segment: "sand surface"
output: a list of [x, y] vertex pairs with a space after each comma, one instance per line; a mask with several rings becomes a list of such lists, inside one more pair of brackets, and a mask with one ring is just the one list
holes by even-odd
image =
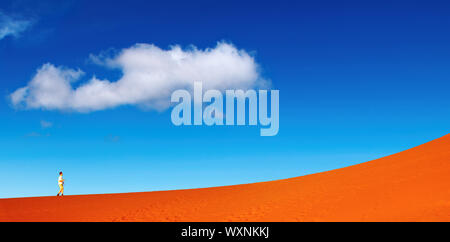
[[450, 221], [450, 134], [439, 139], [397, 154], [353, 166], [321, 173], [276, 181], [230, 186], [198, 189], [152, 192], [92, 195], [79, 195], [60, 197], [43, 197], [0, 199], [0, 221]]

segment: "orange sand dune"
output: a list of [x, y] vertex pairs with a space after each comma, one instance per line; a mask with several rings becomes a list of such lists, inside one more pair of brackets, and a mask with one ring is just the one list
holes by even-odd
[[296, 178], [251, 184], [200, 189], [118, 194], [66, 196], [62, 198], [46, 197], [7, 199], [0, 199], [0, 221], [450, 221], [450, 134], [441, 138], [409, 150], [387, 157], [345, 168]]

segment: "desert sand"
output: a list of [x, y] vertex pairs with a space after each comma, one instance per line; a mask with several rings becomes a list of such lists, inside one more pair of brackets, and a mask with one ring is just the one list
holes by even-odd
[[59, 197], [43, 197], [0, 199], [0, 221], [450, 221], [450, 134], [441, 138], [411, 149], [379, 159], [340, 169], [294, 178], [266, 182], [229, 186], [197, 189], [134, 193], [90, 195], [79, 195]]

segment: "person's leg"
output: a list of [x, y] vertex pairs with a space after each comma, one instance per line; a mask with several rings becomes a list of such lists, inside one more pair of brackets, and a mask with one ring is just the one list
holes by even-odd
[[63, 190], [64, 190], [62, 185], [59, 185], [59, 189], [60, 188], [58, 193], [57, 195], [58, 197], [60, 193], [62, 195], [63, 194]]

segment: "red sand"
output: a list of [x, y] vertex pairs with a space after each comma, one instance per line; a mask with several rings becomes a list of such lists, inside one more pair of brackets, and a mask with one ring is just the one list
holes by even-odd
[[44, 197], [0, 199], [0, 221], [450, 221], [450, 134], [441, 138], [409, 150], [383, 158], [349, 167], [301, 177], [267, 182], [221, 187], [198, 189], [120, 194], [82, 195], [59, 197]]

